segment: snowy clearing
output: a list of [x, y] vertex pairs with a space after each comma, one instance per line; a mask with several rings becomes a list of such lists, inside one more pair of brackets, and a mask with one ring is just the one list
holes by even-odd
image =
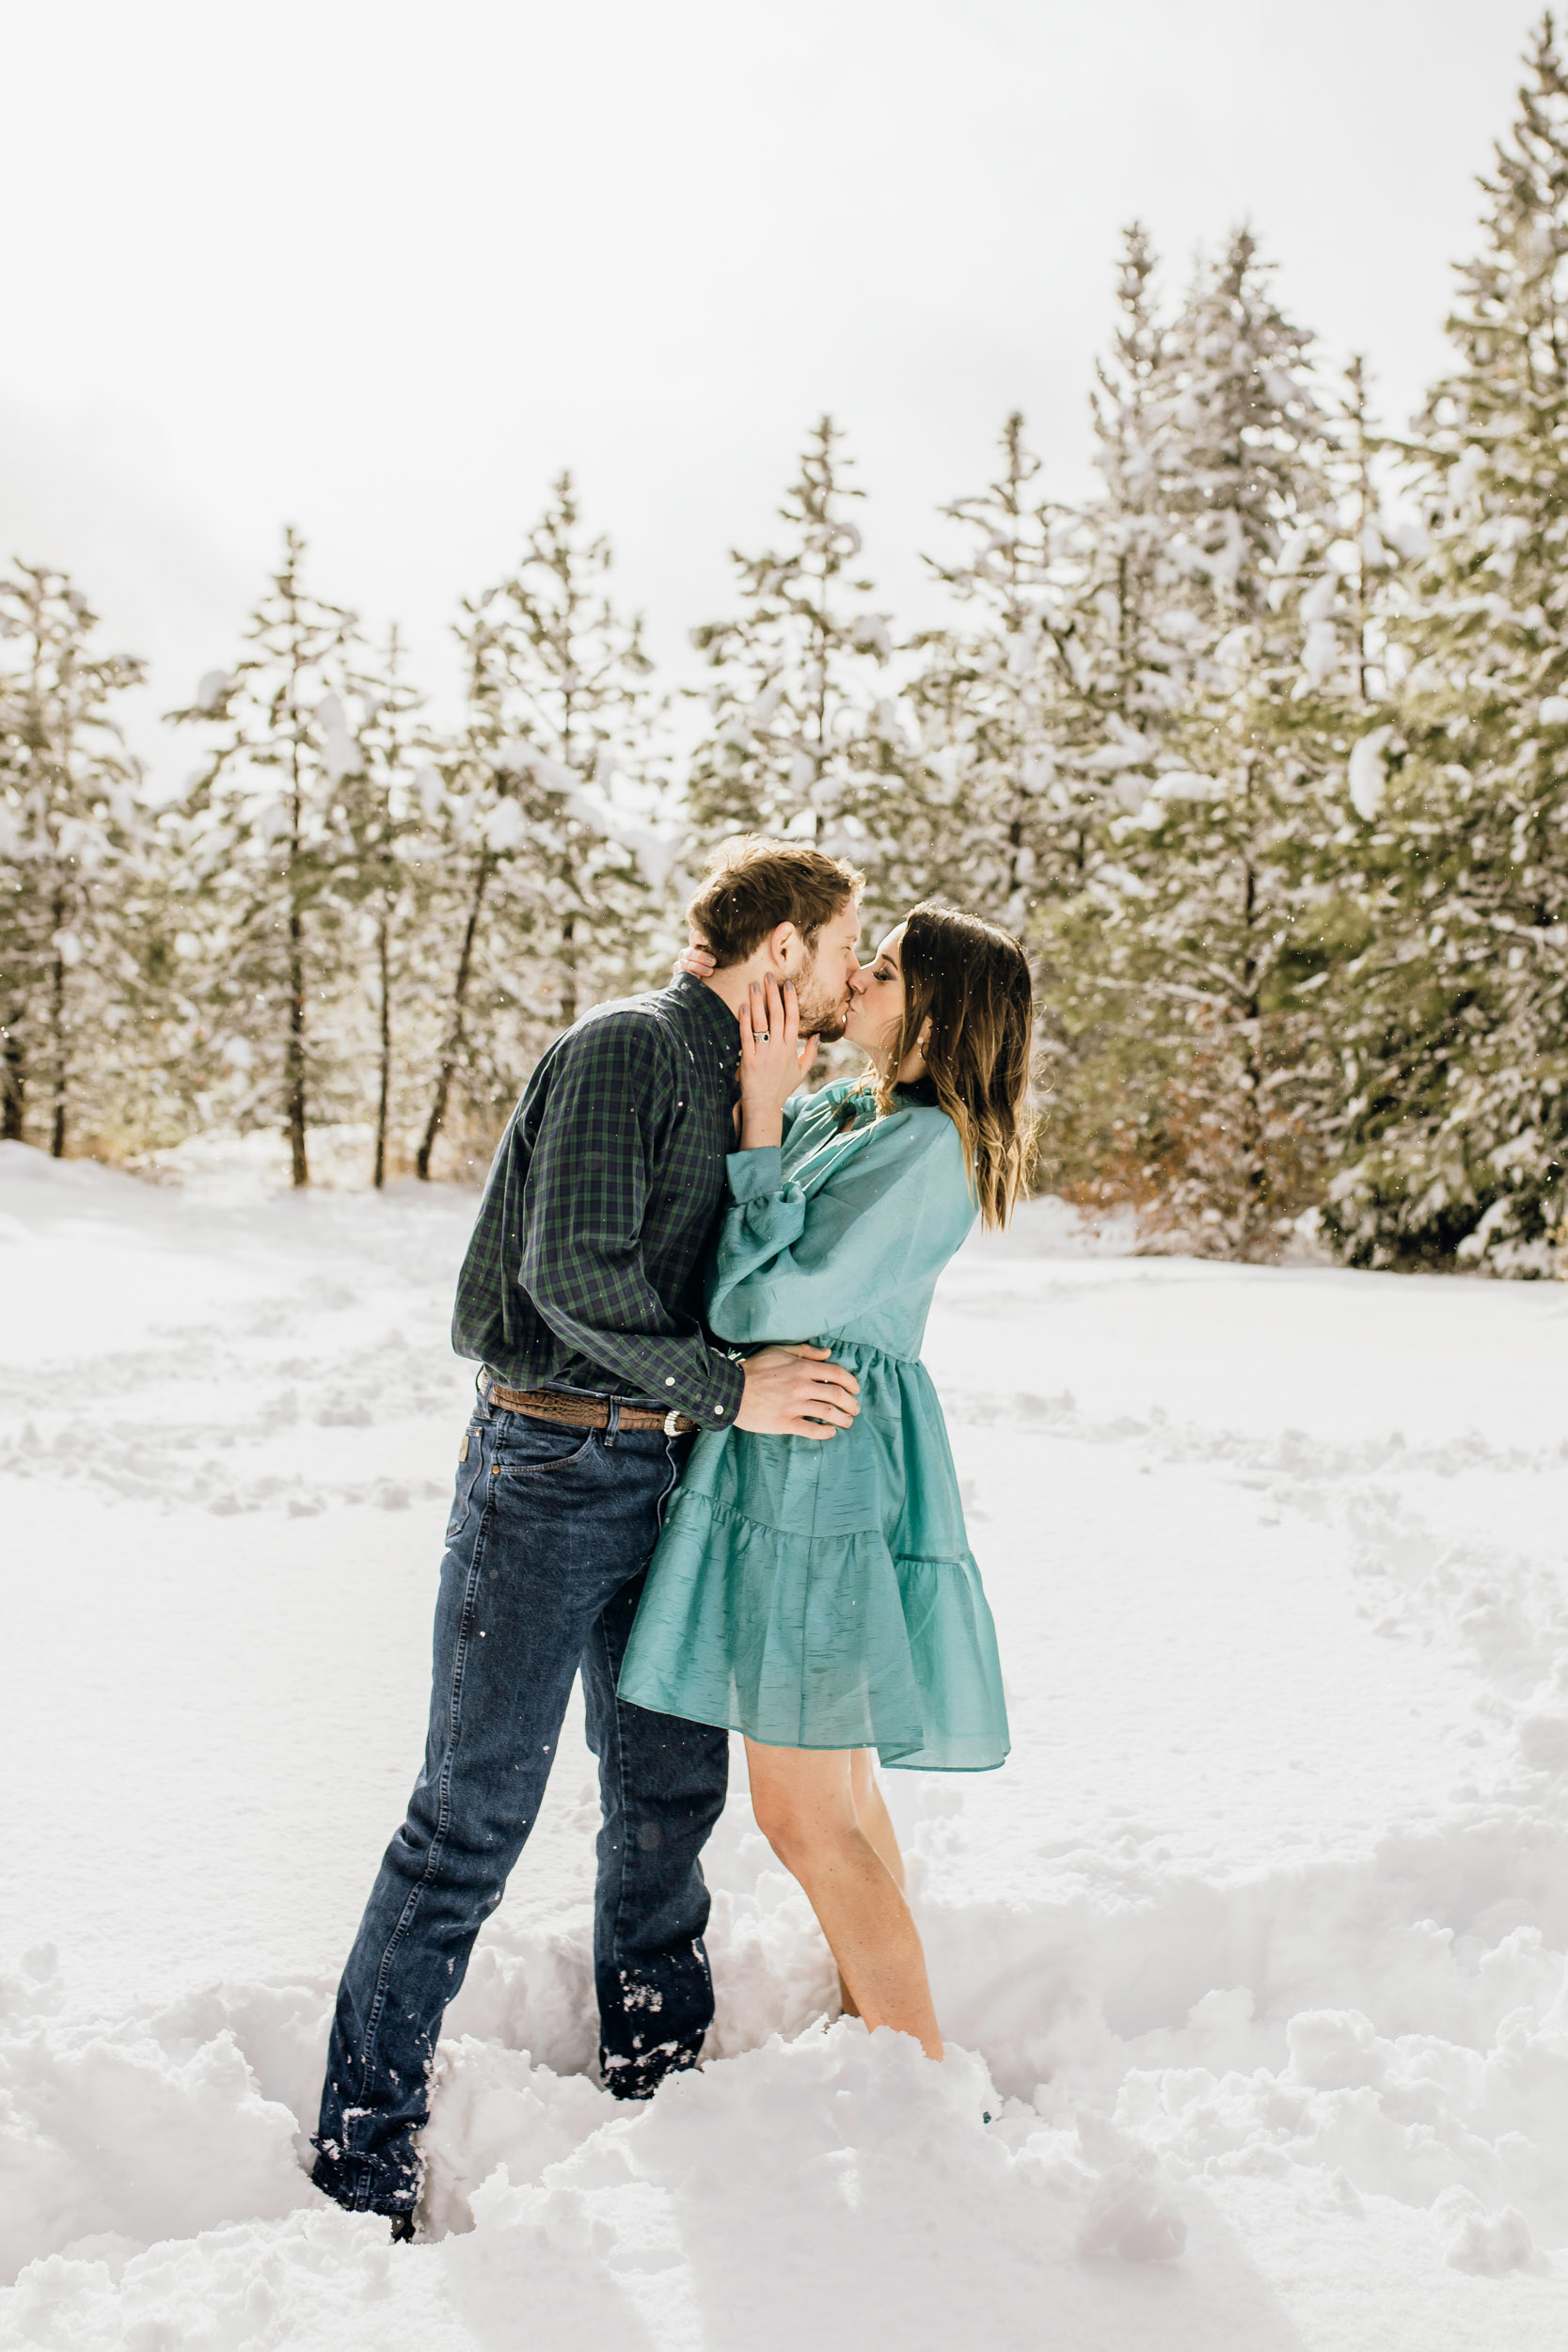
[[720, 2012], [708, 2066], [627, 2113], [591, 2081], [591, 1759], [568, 1739], [544, 1819], [451, 2016], [430, 2150], [437, 2243], [390, 2250], [382, 2221], [327, 2206], [300, 2170], [337, 1972], [422, 1740], [430, 1609], [469, 1375], [446, 1348], [451, 1285], [474, 1196], [442, 1189], [286, 1199], [195, 1176], [182, 1192], [0, 1146], [0, 1459], [10, 1850], [0, 1968], [0, 2345], [49, 2352], [646, 2347], [758, 2352], [992, 2344], [1038, 2352], [1546, 2347], [1568, 2329], [1568, 1460], [1562, 1408], [1568, 1294], [1558, 1287], [1237, 1268], [1105, 1254], [1045, 1202], [1005, 1245], [972, 1245], [944, 1279], [928, 1338], [1004, 1649], [1016, 1752], [999, 1775], [889, 1777], [953, 2055], [937, 2070], [895, 2038], [814, 2023], [831, 1994], [826, 1952], [736, 1796], [710, 1851]]

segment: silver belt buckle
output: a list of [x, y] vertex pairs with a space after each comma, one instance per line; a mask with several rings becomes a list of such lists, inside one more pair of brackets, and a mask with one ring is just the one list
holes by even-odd
[[664, 1416], [663, 1430], [667, 1437], [673, 1438], [683, 1434], [679, 1424], [687, 1417], [675, 1409], [672, 1409]]

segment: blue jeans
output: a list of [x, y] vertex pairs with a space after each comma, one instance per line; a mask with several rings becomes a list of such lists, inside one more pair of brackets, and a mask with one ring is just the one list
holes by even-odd
[[605, 2081], [619, 2097], [646, 2098], [665, 2073], [695, 2064], [714, 2008], [704, 1942], [710, 1904], [698, 1856], [726, 1801], [726, 1734], [618, 1702], [615, 1687], [663, 1508], [690, 1442], [654, 1431], [587, 1432], [481, 1405], [470, 1421], [448, 1532], [435, 1626], [432, 1705], [425, 1757], [404, 1823], [388, 1848], [341, 1980], [328, 2054], [313, 2179], [347, 2208], [400, 2213], [415, 2205], [420, 2179], [414, 2137], [427, 2117], [429, 2070], [444, 2010], [462, 1984], [477, 1931], [497, 1905], [539, 1810], [575, 1674], [582, 1675], [589, 1744], [598, 1758], [602, 1806], [594, 1952]]

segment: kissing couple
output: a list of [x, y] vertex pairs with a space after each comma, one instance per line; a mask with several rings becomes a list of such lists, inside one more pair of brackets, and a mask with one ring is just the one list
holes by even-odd
[[[931, 904], [918, 906], [860, 963], [860, 873], [811, 847], [751, 838], [723, 850], [689, 910], [693, 942], [667, 990], [589, 1011], [540, 1060], [497, 1152], [457, 1285], [452, 1345], [482, 1367], [459, 1465], [436, 1612], [432, 1703], [423, 1767], [370, 1897], [336, 1999], [312, 2178], [342, 2206], [391, 2215], [394, 2239], [413, 2237], [432, 2063], [443, 2015], [538, 1815], [574, 1678], [579, 1673], [601, 1791], [594, 1955], [603, 2081], [618, 2099], [646, 2100], [666, 2074], [697, 2065], [714, 2010], [701, 1851], [725, 1804], [730, 1731], [743, 1733], [756, 1823], [809, 1897], [838, 1968], [844, 2010], [943, 2052], [898, 1846], [871, 1763], [939, 1771], [994, 1769], [1009, 1744], [992, 1620], [970, 1550], [941, 1406], [918, 1355], [935, 1281], [975, 1221], [1005, 1223], [1024, 1176], [1033, 991], [1023, 950], [991, 924]], [[866, 1054], [865, 1075], [801, 1091], [818, 1042], [844, 1036]]]

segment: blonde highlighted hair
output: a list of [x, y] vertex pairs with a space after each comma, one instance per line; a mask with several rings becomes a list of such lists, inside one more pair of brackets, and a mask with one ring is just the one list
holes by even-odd
[[1032, 977], [1023, 949], [1011, 935], [983, 919], [924, 901], [906, 919], [899, 946], [905, 1002], [899, 1032], [878, 1087], [879, 1109], [893, 1108], [896, 1072], [931, 1023], [924, 1052], [929, 1088], [958, 1131], [982, 1220], [989, 1229], [1006, 1226], [1031, 1170], [1034, 1134], [1027, 1110], [1034, 1014]]

